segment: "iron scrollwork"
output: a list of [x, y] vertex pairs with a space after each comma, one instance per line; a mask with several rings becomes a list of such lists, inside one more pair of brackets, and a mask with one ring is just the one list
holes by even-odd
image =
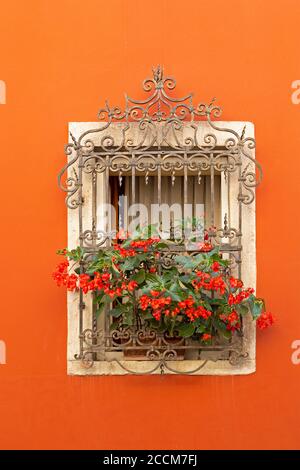
[[[195, 175], [200, 185], [204, 174], [223, 174], [226, 181], [234, 173], [238, 174], [239, 189], [236, 198], [240, 206], [251, 204], [255, 197], [255, 189], [262, 179], [262, 168], [252, 155], [252, 151], [255, 147], [255, 139], [245, 136], [246, 131], [245, 127], [240, 135], [236, 130], [219, 126], [216, 120], [221, 117], [222, 111], [213, 98], [209, 104], [201, 103], [195, 106], [191, 92], [179, 98], [174, 95], [176, 81], [171, 76], [165, 76], [162, 67], [153, 68], [153, 76], [143, 81], [143, 89], [146, 94], [145, 99], [137, 100], [125, 95], [125, 107], [110, 106], [108, 100], [98, 114], [99, 126], [86, 131], [76, 139], [71, 135], [72, 141], [66, 146], [65, 151], [68, 161], [59, 175], [59, 185], [66, 194], [66, 203], [69, 210], [79, 210], [79, 239], [81, 247], [86, 248], [90, 255], [101, 247], [106, 246], [114, 235], [104, 230], [96, 230], [96, 224], [93, 215], [92, 228], [82, 229], [82, 206], [84, 202], [83, 191], [84, 177], [91, 175], [93, 182], [97, 181], [97, 175], [104, 175], [107, 183], [110, 175], [118, 175], [120, 186], [125, 175], [142, 175], [148, 185], [149, 177], [158, 173], [170, 176], [173, 186], [178, 175]], [[153, 373], [157, 371], [176, 373], [175, 363], [183, 359], [183, 351], [198, 352], [199, 366], [183, 373], [194, 374], [206, 365], [208, 359], [201, 359], [202, 351], [210, 351], [210, 347], [196, 345], [186, 340], [178, 339], [177, 343], [145, 327], [141, 330], [133, 329], [108, 331], [104, 329], [98, 329], [94, 321], [93, 328], [80, 331], [80, 352], [78, 357], [86, 367], [91, 367], [96, 360], [114, 361], [128, 373], [139, 373], [131, 368], [134, 363], [128, 354], [128, 367], [120, 357], [120, 353], [126, 356], [130, 351], [143, 352], [145, 360], [153, 363], [148, 372]], [[241, 227], [230, 227], [226, 213], [223, 227], [212, 230], [209, 235], [213, 245], [219, 245], [224, 253], [228, 253], [233, 268], [241, 265], [242, 236]], [[232, 344], [216, 344], [213, 349], [221, 355], [228, 354], [228, 361], [233, 364], [246, 358], [242, 341]], [[164, 267], [171, 267], [174, 254], [171, 249], [161, 252], [161, 262]], [[83, 305], [81, 301], [80, 306], [80, 319], [83, 314]], [[179, 245], [183, 243], [179, 236], [176, 240]], [[118, 353], [118, 357], [111, 354]]]

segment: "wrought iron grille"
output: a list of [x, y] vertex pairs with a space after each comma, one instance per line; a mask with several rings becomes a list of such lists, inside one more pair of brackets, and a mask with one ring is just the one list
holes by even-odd
[[[240, 133], [233, 129], [219, 126], [214, 119], [221, 117], [221, 108], [215, 104], [215, 98], [208, 104], [201, 103], [194, 106], [192, 93], [178, 99], [174, 94], [176, 83], [173, 78], [164, 76], [162, 67], [158, 67], [153, 70], [153, 77], [145, 80], [142, 87], [147, 96], [139, 101], [125, 95], [125, 110], [108, 104], [98, 112], [99, 125], [82, 133], [78, 139], [71, 135], [72, 142], [66, 146], [67, 163], [59, 174], [59, 185], [66, 194], [66, 204], [69, 211], [77, 211], [79, 245], [84, 248], [86, 257], [91, 257], [102, 247], [109, 247], [116, 233], [98, 213], [97, 207], [101, 197], [105, 199], [111, 191], [113, 175], [115, 187], [121, 188], [126, 178], [130, 180], [130, 193], [131, 203], [138, 202], [136, 191], [137, 178], [142, 178], [145, 187], [155, 181], [157, 204], [162, 204], [162, 178], [167, 176], [172, 186], [179, 176], [182, 180], [182, 198], [183, 208], [188, 202], [188, 188], [191, 177], [201, 186], [205, 180], [209, 182], [209, 192], [210, 220], [206, 220], [206, 230], [211, 243], [220, 247], [220, 251], [231, 261], [231, 268], [242, 278], [242, 234], [243, 208], [255, 200], [255, 188], [261, 181], [262, 169], [251, 153], [256, 144], [253, 138], [245, 137], [245, 127]], [[138, 360], [152, 361], [145, 373], [152, 373], [158, 370], [175, 373], [179, 371], [176, 365], [187, 359], [198, 360], [197, 366], [183, 373], [196, 373], [205, 365], [207, 360], [228, 360], [233, 363], [247, 354], [243, 346], [243, 337], [237, 337], [229, 344], [216, 343], [210, 346], [200, 345], [193, 340], [173, 339], [143, 327], [111, 331], [109, 315], [97, 322], [94, 306], [90, 327], [84, 329], [85, 299], [80, 291], [78, 304], [79, 314], [79, 349], [76, 358], [89, 368], [96, 361], [114, 361], [128, 373], [139, 373], [135, 366]], [[170, 226], [170, 238], [178, 242], [170, 248], [161, 250], [161, 262], [170, 267], [174, 255], [180, 251], [189, 251], [192, 257], [198, 251], [182, 243], [182, 232], [176, 234], [176, 226]], [[223, 225], [216, 227], [216, 196], [215, 192], [216, 176], [222, 177], [223, 185], [221, 197], [227, 210], [222, 212]], [[238, 208], [234, 227], [232, 223], [230, 209], [234, 200]]]

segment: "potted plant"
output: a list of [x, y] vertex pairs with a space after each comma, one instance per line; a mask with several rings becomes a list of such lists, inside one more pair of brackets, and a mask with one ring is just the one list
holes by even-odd
[[[81, 248], [59, 251], [66, 259], [57, 266], [53, 276], [58, 286], [64, 286], [69, 290], [82, 289], [83, 293], [94, 292], [94, 300], [97, 306], [97, 315], [102, 315], [109, 305], [108, 314], [113, 317], [111, 328], [120, 344], [131, 344], [127, 331], [134, 331], [140, 335], [136, 343], [138, 347], [129, 347], [127, 354], [133, 357], [146, 355], [141, 345], [157, 347], [178, 348], [178, 358], [183, 357], [185, 338], [191, 338], [201, 345], [209, 345], [223, 338], [230, 340], [234, 334], [242, 334], [242, 317], [250, 313], [261, 329], [272, 325], [274, 321], [272, 314], [266, 311], [264, 301], [256, 297], [252, 288], [245, 288], [242, 281], [232, 276], [229, 269], [229, 262], [222, 258], [218, 248], [213, 249], [209, 241], [204, 241], [198, 254], [191, 256], [186, 253], [174, 255], [171, 266], [165, 267], [163, 261], [163, 253], [170, 249], [170, 242], [163, 241], [157, 234], [151, 235], [148, 230], [139, 230], [131, 236], [118, 235], [111, 246], [99, 250], [92, 260], [84, 262], [84, 252]], [[85, 272], [80, 272], [76, 265], [80, 262]], [[163, 345], [159, 343], [157, 338], [163, 338]]]

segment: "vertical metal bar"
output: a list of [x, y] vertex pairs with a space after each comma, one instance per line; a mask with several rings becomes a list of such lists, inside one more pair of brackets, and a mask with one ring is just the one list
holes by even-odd
[[157, 180], [157, 201], [159, 208], [159, 229], [161, 232], [162, 228], [162, 215], [160, 210], [161, 202], [161, 156], [162, 155], [158, 154], [158, 161]]
[[[97, 253], [96, 252], [97, 238], [97, 173], [94, 168], [92, 175], [92, 240], [93, 254]], [[92, 329], [94, 333], [97, 331], [97, 324], [96, 305], [95, 300], [96, 294], [97, 293], [93, 292], [92, 315]], [[94, 360], [98, 359], [96, 353], [94, 355]], [[93, 164], [96, 165], [96, 157]], [[94, 344], [96, 344], [96, 339], [93, 340]]]
[[227, 206], [227, 214], [228, 226], [230, 229], [231, 225], [231, 205], [230, 190], [231, 192], [230, 185], [230, 172], [227, 172], [227, 201], [228, 199]]
[[[110, 201], [108, 200], [110, 192], [109, 177], [110, 175], [109, 166], [110, 168], [109, 155], [106, 155], [106, 160], [105, 177], [105, 181], [106, 207], [106, 213], [104, 213], [105, 221], [104, 230], [107, 237], [109, 233], [109, 221], [111, 216], [112, 215], [108, 213], [108, 204]], [[107, 246], [110, 246], [110, 237], [108, 237], [106, 243]]]
[[[108, 208], [110, 189], [109, 181], [110, 173], [110, 166], [109, 155], [106, 155], [105, 179], [106, 210], [106, 213], [104, 213], [105, 221], [104, 229], [105, 231], [105, 236], [107, 236], [108, 237], [106, 241], [106, 246], [110, 246], [111, 244], [111, 238], [109, 234], [109, 221], [111, 216], [112, 215], [108, 213]], [[107, 309], [105, 312], [105, 316], [104, 325], [105, 335], [109, 335], [110, 321], [110, 317], [108, 314]], [[108, 308], [111, 308], [111, 304], [110, 307]]]
[[[159, 218], [158, 222], [159, 232], [161, 232], [162, 228], [162, 215], [160, 210], [161, 202], [161, 165], [162, 163], [161, 158], [161, 154], [158, 154], [157, 159], [157, 186], [157, 201], [159, 213]], [[162, 267], [160, 262], [162, 258], [160, 253], [159, 258], [159, 262], [158, 271], [160, 275], [161, 271]]]
[[[242, 198], [242, 166], [240, 163], [238, 173], [239, 183], [239, 188], [238, 205], [239, 203], [238, 212], [238, 224], [239, 230], [238, 245], [239, 249], [238, 254], [238, 276], [240, 279], [242, 274], [241, 270], [241, 266], [242, 258], [241, 260], [242, 239], [242, 203], [243, 205]], [[239, 159], [241, 163], [241, 155], [240, 153], [239, 158]]]
[[205, 175], [206, 176], [202, 177], [203, 190], [204, 206], [204, 228], [207, 229], [207, 223], [208, 225], [207, 216], [207, 209], [208, 211], [207, 204], [207, 176]]
[[[82, 176], [83, 158], [81, 150], [77, 150], [79, 155], [78, 160], [78, 183], [79, 187], [78, 194], [79, 201], [78, 214], [78, 218], [79, 240], [80, 248], [83, 248], [84, 243], [83, 236], [83, 213], [82, 206], [83, 202], [82, 181]], [[85, 304], [83, 300], [83, 293], [81, 288], [79, 294], [79, 334], [81, 337], [83, 330], [83, 311], [85, 307]], [[80, 357], [82, 357], [83, 351], [83, 344], [81, 339], [80, 341]], [[80, 266], [80, 273], [83, 273], [83, 263], [81, 259]]]
[[92, 173], [92, 236], [92, 245], [94, 250], [96, 249], [97, 231], [96, 233], [97, 221], [97, 174], [95, 170]]
[[212, 228], [215, 224], [215, 187], [214, 182], [215, 184], [214, 177], [214, 169], [213, 158], [213, 154], [211, 154], [210, 157], [210, 189], [211, 209], [210, 220], [211, 226]]
[[192, 185], [192, 218], [195, 219], [196, 217], [196, 205], [197, 201], [196, 194], [196, 187], [197, 183], [196, 176], [193, 176], [189, 179], [191, 179]]
[[188, 196], [187, 192], [188, 174], [188, 167], [187, 156], [185, 152], [184, 157], [184, 178], [183, 176], [184, 184], [184, 188], [183, 195], [184, 199], [183, 216], [183, 238], [185, 241], [185, 235], [187, 219], [187, 210]]
[[132, 155], [131, 163], [132, 183], [131, 187], [132, 191], [132, 204], [135, 204], [136, 196], [136, 180], [135, 175], [136, 177], [135, 161], [135, 157], [133, 153]]

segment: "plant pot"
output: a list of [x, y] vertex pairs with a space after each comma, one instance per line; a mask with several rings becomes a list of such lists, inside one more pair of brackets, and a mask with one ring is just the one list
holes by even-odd
[[[181, 347], [186, 343], [184, 339], [178, 336], [174, 337], [166, 334], [158, 334], [154, 331], [150, 338], [142, 329], [141, 332], [137, 332], [137, 339], [136, 343], [124, 348], [123, 351], [124, 357], [130, 360], [158, 360], [162, 359], [171, 360], [184, 360], [185, 348]], [[137, 348], [135, 346], [137, 342]]]

